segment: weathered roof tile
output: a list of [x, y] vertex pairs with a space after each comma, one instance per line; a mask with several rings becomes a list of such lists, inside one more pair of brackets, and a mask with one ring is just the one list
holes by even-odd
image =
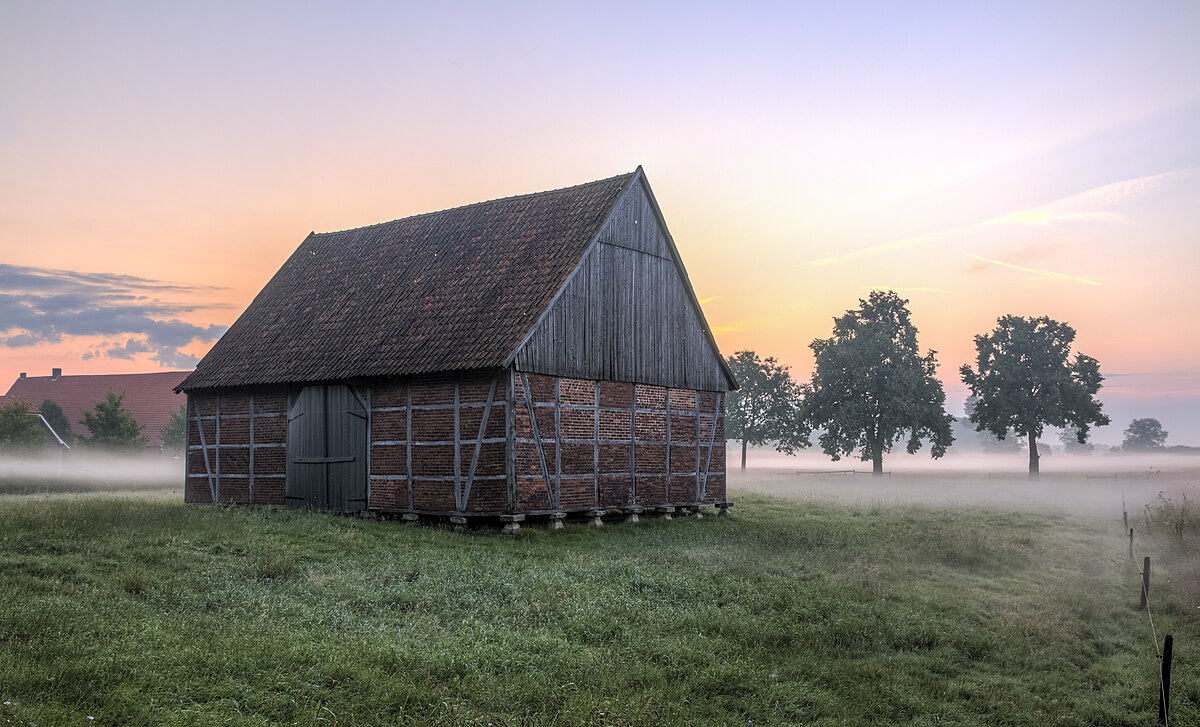
[[180, 391], [272, 383], [297, 383], [497, 367], [514, 351], [577, 264], [634, 173], [568, 188], [496, 200], [340, 232], [310, 234], [180, 387]]

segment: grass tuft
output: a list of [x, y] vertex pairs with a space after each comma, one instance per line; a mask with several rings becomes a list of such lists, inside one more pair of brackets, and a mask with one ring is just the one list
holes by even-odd
[[[259, 579], [270, 581], [287, 579], [295, 577], [300, 572], [300, 564], [295, 556], [270, 549], [256, 553], [253, 557], [253, 566], [255, 574]], [[320, 574], [315, 574], [310, 583], [318, 587], [323, 578]]]
[[145, 594], [148, 589], [148, 580], [144, 571], [140, 569], [134, 569], [122, 571], [118, 578], [118, 585], [121, 590], [128, 594], [135, 596], [140, 596]]

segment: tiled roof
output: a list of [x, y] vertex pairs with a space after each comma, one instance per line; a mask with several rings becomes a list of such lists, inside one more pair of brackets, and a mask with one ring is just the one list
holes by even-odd
[[54, 401], [62, 410], [70, 423], [73, 434], [86, 436], [89, 432], [82, 422], [83, 413], [90, 410], [111, 391], [124, 396], [123, 405], [143, 427], [148, 447], [161, 445], [160, 430], [184, 403], [184, 398], [173, 391], [190, 372], [173, 371], [137, 374], [64, 375], [56, 379], [50, 376], [31, 376], [16, 380], [8, 391], [7, 397], [23, 399], [36, 409], [47, 399]]
[[272, 383], [308, 382], [498, 367], [512, 354], [581, 258], [635, 172], [569, 188], [496, 200], [341, 232], [310, 234], [179, 388], [184, 390]]

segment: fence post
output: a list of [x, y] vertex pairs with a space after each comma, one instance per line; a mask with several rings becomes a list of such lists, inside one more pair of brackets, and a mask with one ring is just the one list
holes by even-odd
[[1142, 571], [1142, 589], [1139, 610], [1146, 610], [1148, 598], [1148, 594], [1150, 583], [1151, 561], [1149, 556], [1145, 556]]
[[1159, 697], [1159, 706], [1158, 723], [1165, 725], [1169, 724], [1171, 666], [1173, 651], [1173, 637], [1170, 633], [1165, 636], [1162, 656], [1161, 675]]
[[1131, 560], [1135, 560], [1134, 549], [1134, 529], [1129, 527], [1129, 556]]
[[1128, 521], [1128, 515], [1125, 494], [1123, 493], [1122, 497], [1122, 501], [1123, 517], [1124, 526], [1127, 530], [1129, 528]]

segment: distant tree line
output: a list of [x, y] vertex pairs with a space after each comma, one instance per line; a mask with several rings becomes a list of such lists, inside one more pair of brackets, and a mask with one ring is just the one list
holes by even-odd
[[[1047, 427], [1061, 428], [1067, 451], [1090, 451], [1090, 428], [1111, 423], [1096, 397], [1103, 380], [1097, 359], [1071, 351], [1076, 333], [1072, 327], [1047, 317], [1001, 316], [992, 332], [975, 336], [976, 365], [963, 365], [959, 372], [970, 393], [961, 422], [945, 411], [945, 394], [937, 375], [936, 351], [921, 351], [907, 301], [891, 291], [874, 291], [855, 308], [835, 319], [831, 336], [811, 342], [815, 363], [811, 382], [795, 383], [787, 367], [749, 351], [736, 352], [726, 360], [742, 387], [727, 396], [726, 434], [742, 444], [742, 467], [744, 471], [747, 446], [771, 443], [787, 454], [811, 445], [812, 434], [819, 430], [818, 445], [834, 461], [853, 454], [872, 463], [873, 474], [883, 474], [883, 457], [899, 444], [911, 455], [928, 443], [932, 457], [941, 458], [959, 435], [974, 431], [985, 451], [1028, 451], [1029, 478], [1037, 480], [1040, 470], [1039, 441]], [[1156, 420], [1136, 420], [1126, 432], [1126, 449], [1161, 447], [1167, 437]]]
[[[73, 431], [70, 422], [59, 405], [47, 398], [36, 410], [24, 401], [16, 400], [0, 408], [0, 451], [31, 451], [45, 447], [50, 436], [36, 415], [40, 414], [60, 438], [71, 447], [81, 443], [89, 448], [113, 451], [127, 451], [141, 449], [146, 443], [143, 427], [123, 404], [123, 396], [110, 391], [103, 400], [84, 413], [79, 423], [85, 427], [88, 433], [86, 437], [77, 436]], [[185, 433], [185, 413], [182, 405], [159, 432], [165, 448], [182, 450]]]

